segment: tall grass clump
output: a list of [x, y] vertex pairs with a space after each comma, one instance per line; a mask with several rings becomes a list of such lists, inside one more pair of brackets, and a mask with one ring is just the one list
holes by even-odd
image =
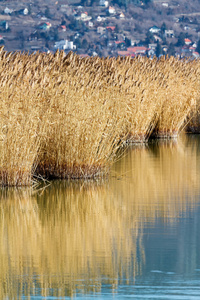
[[122, 85], [121, 88], [121, 101], [124, 101], [126, 104], [126, 113], [124, 121], [125, 135], [127, 143], [135, 143], [148, 141], [149, 137], [155, 126], [158, 116], [158, 102], [157, 95], [158, 83], [155, 79], [155, 69], [154, 67], [155, 63], [155, 59], [153, 60], [143, 57], [138, 57], [133, 60], [131, 59], [127, 59], [128, 63], [124, 60], [119, 61], [118, 69], [121, 74]]
[[173, 57], [167, 58], [163, 57], [162, 59], [158, 60], [157, 65], [158, 75], [158, 79], [160, 83], [159, 94], [159, 102], [160, 104], [159, 117], [153, 133], [154, 137], [163, 138], [177, 137], [177, 136], [185, 121], [188, 116], [195, 105], [198, 97], [199, 89], [199, 83], [195, 72], [192, 67], [193, 62], [185, 60], [179, 60]]
[[[0, 60], [0, 184], [11, 186], [28, 185], [32, 184], [34, 168], [37, 160], [38, 151], [40, 146], [40, 132], [42, 131], [41, 120], [42, 116], [41, 111], [41, 102], [39, 90], [39, 87], [35, 88], [31, 86], [29, 81], [22, 75], [23, 69], [19, 68], [23, 63], [23, 57], [13, 56], [13, 57], [3, 51], [2, 50]], [[16, 62], [17, 58], [20, 62]]]
[[199, 77], [200, 75], [200, 61], [198, 60], [196, 60], [192, 63], [191, 61], [191, 70], [190, 70], [192, 74], [194, 74], [196, 75], [192, 78], [197, 81], [196, 82], [198, 92], [197, 95], [197, 99], [195, 104], [192, 108], [191, 112], [190, 113], [186, 119], [184, 126], [185, 131], [188, 133], [200, 133], [200, 93], [199, 95], [200, 87]]
[[63, 52], [58, 52], [54, 55], [47, 55], [39, 53], [29, 55], [25, 53], [8, 53], [1, 49], [1, 98], [0, 111], [2, 116], [1, 121], [1, 150], [0, 173], [1, 185], [31, 185], [33, 174], [61, 178], [90, 178], [101, 174], [107, 170], [114, 157], [120, 145], [119, 134], [122, 122], [118, 114], [122, 112], [116, 104], [115, 91], [101, 81], [97, 81], [97, 74], [93, 72], [93, 62], [81, 60], [77, 55], [69, 54], [66, 58]]
[[41, 154], [39, 159], [39, 163], [36, 172], [46, 177], [74, 179], [87, 178], [91, 178], [105, 173], [113, 160], [120, 145], [119, 134], [124, 121], [120, 117], [122, 107], [116, 99], [117, 94], [114, 87], [112, 88], [105, 84], [101, 78], [101, 73], [94, 72], [94, 62], [85, 60], [81, 61], [79, 57], [70, 53], [66, 58], [57, 57], [62, 60], [62, 66], [58, 75], [51, 78], [48, 88], [48, 92], [50, 101], [46, 122], [46, 137], [43, 141]]

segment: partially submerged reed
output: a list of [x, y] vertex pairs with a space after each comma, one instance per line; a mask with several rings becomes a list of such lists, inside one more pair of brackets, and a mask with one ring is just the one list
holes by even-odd
[[0, 161], [0, 185], [32, 185], [34, 176], [42, 176], [50, 178], [65, 178], [69, 179], [92, 178], [106, 173], [114, 159], [119, 148], [123, 143], [132, 142], [146, 142], [152, 134], [157, 137], [164, 136], [170, 137], [177, 134], [198, 99], [199, 81], [198, 82], [199, 69], [198, 64], [173, 58], [165, 58], [158, 60], [138, 57], [134, 59], [128, 58], [81, 58], [72, 52], [65, 56], [63, 51], [52, 54], [37, 53], [29, 55], [28, 53], [8, 53], [1, 47], [0, 52]]

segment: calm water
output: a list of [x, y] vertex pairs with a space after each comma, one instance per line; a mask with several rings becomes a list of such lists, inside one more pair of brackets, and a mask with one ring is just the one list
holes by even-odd
[[123, 157], [116, 162], [111, 171], [110, 175], [105, 181], [80, 183], [55, 182], [43, 189], [32, 191], [28, 189], [5, 189], [0, 191], [0, 299], [69, 299], [73, 298], [84, 299], [188, 299], [200, 299], [200, 137], [191, 136], [187, 137], [183, 136], [176, 142], [153, 143], [146, 147], [137, 147], [129, 148]]

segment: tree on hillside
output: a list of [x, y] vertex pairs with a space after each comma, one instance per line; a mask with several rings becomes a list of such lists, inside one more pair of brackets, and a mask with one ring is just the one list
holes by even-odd
[[172, 43], [170, 43], [168, 49], [167, 54], [170, 56], [175, 56], [176, 51], [175, 50], [174, 44]]
[[83, 49], [87, 49], [88, 47], [88, 43], [87, 39], [84, 38], [82, 42], [82, 47]]
[[156, 56], [159, 57], [162, 53], [162, 48], [158, 40], [157, 43], [157, 44], [155, 52]]
[[198, 40], [196, 51], [199, 53], [200, 53], [200, 40]]
[[164, 34], [166, 29], [167, 29], [167, 27], [165, 23], [163, 22], [161, 26], [161, 33]]
[[146, 6], [148, 7], [152, 2], [152, 0], [144, 0], [142, 1], [145, 5]]
[[130, 47], [131, 45], [131, 40], [129, 38], [125, 37], [125, 39], [126, 47]]
[[184, 46], [185, 42], [184, 40], [185, 38], [185, 34], [182, 32], [181, 32], [178, 37], [178, 40], [176, 45], [177, 47], [181, 47]]
[[151, 31], [150, 33], [149, 29], [146, 34], [145, 43], [147, 45], [154, 42], [154, 37], [152, 33]]
[[75, 38], [74, 44], [76, 45], [76, 49], [77, 49], [81, 48], [82, 42], [81, 44], [81, 40], [82, 39], [78, 38], [76, 40]]
[[49, 7], [46, 7], [45, 12], [45, 17], [51, 19], [52, 17], [52, 15], [51, 15]]

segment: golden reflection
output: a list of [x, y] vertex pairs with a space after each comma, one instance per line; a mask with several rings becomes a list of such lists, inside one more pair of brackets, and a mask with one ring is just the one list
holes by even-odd
[[[127, 204], [139, 212], [136, 214], [141, 217], [143, 223], [145, 217], [153, 219], [157, 217], [161, 217], [168, 221], [180, 216], [178, 215], [189, 207], [187, 205], [193, 205], [194, 197], [199, 190], [200, 184], [200, 140], [198, 136], [189, 137], [183, 135], [177, 140], [166, 140], [153, 142], [146, 146], [142, 146], [129, 148], [124, 156], [113, 167], [112, 173], [114, 178], [112, 183], [116, 185], [113, 191], [116, 195], [120, 194], [123, 201], [123, 205]], [[118, 178], [118, 184], [115, 183]]]
[[[17, 292], [21, 294], [25, 285], [25, 294], [37, 292], [37, 287], [41, 288], [41, 294], [48, 296], [53, 287], [57, 296], [64, 296], [67, 292], [71, 297], [78, 288], [81, 292], [100, 291], [102, 281], [108, 283], [111, 289], [118, 284], [118, 278], [133, 278], [141, 271], [141, 263], [145, 260], [139, 232], [138, 223], [133, 214], [127, 214], [123, 207], [119, 207], [112, 194], [108, 194], [107, 185], [101, 185], [90, 183], [81, 185], [64, 182], [59, 182], [55, 185], [53, 184], [43, 191], [42, 195], [37, 194], [32, 196], [25, 190], [20, 190], [15, 193], [9, 190], [3, 191], [0, 204], [1, 219], [0, 224], [1, 239], [0, 250], [0, 283], [3, 287], [0, 297], [14, 297]], [[138, 249], [141, 257], [140, 262], [136, 259]]]
[[28, 189], [1, 189], [0, 194], [0, 299], [19, 299], [20, 295], [41, 294], [48, 297], [49, 295], [62, 297], [75, 295], [77, 290], [84, 293], [101, 291], [101, 283], [107, 283], [110, 287], [110, 292], [115, 293], [122, 277], [128, 280], [141, 273], [145, 258], [143, 243], [143, 230], [145, 222], [152, 222], [157, 217], [161, 217], [165, 221], [170, 221], [177, 217], [190, 206], [192, 208], [195, 201], [195, 196], [199, 189], [200, 175], [198, 171], [199, 165], [199, 140], [196, 139], [190, 144], [185, 136], [177, 142], [165, 142], [159, 145], [152, 143], [148, 147], [130, 148], [126, 153], [113, 167], [111, 172], [112, 176], [103, 182], [72, 182], [60, 181], [52, 184], [45, 189], [34, 192]]

